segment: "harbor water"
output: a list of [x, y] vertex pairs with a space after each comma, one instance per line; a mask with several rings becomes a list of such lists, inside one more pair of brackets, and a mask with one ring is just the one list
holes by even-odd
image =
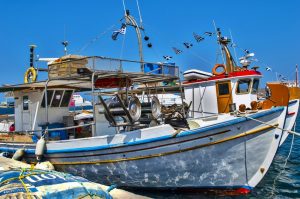
[[[252, 193], [245, 196], [228, 196], [212, 194], [194, 193], [181, 193], [159, 192], [136, 192], [155, 198], [168, 198], [172, 199], [187, 198], [206, 198], [213, 199], [211, 198], [234, 199], [245, 199], [243, 198], [256, 199], [268, 198], [272, 199], [276, 198], [279, 199], [300, 198], [300, 137], [294, 136], [294, 141], [292, 135], [289, 136], [283, 145], [279, 149], [268, 172], [261, 182], [253, 189]], [[300, 132], [300, 115], [298, 115], [296, 122], [296, 132]], [[290, 155], [288, 161], [287, 159], [289, 152]], [[291, 153], [290, 153], [291, 145], [292, 147]]]

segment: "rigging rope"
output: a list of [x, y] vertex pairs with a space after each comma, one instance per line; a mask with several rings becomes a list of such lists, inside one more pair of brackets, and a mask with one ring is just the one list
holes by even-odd
[[122, 59], [123, 55], [125, 42], [126, 34], [124, 34], [122, 42], [121, 52], [120, 55], [120, 59]]
[[[277, 180], [285, 170], [286, 168], [287, 163], [292, 151], [294, 140], [294, 138], [295, 134], [293, 134], [290, 148], [287, 158], [286, 158], [284, 163], [283, 168], [275, 178], [273, 182], [271, 196], [270, 194], [270, 198], [273, 198], [274, 194], [275, 196], [276, 182]], [[296, 123], [295, 121], [294, 130], [295, 132]]]
[[258, 120], [244, 115], [241, 115], [241, 117], [246, 117], [244, 118], [250, 119], [254, 121], [258, 122], [262, 124], [268, 125], [268, 126], [279, 129], [283, 131], [285, 131], [291, 134], [295, 135], [300, 136], [300, 133], [299, 133], [295, 131], [290, 130], [281, 128], [277, 126], [270, 124], [269, 123]]
[[142, 18], [139, 5], [138, 0], [136, 0], [136, 2], [138, 10], [140, 21], [140, 26], [142, 26]]
[[124, 16], [126, 16], [126, 10], [125, 1], [123, 0], [122, 1], [124, 12]]
[[110, 31], [116, 26], [115, 24], [113, 25], [108, 28], [103, 32], [96, 37], [85, 44], [78, 52], [79, 53], [80, 53], [88, 47], [99, 39], [109, 31]]

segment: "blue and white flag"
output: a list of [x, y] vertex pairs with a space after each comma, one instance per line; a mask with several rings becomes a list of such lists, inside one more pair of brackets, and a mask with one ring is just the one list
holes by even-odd
[[166, 60], [171, 60], [172, 58], [172, 56], [169, 56], [167, 55], [162, 57]]
[[182, 53], [182, 50], [178, 49], [174, 47], [172, 49], [174, 50], [175, 54], [179, 54]]
[[194, 32], [193, 35], [195, 39], [197, 42], [202, 42], [200, 41], [204, 40], [204, 37], [201, 36]]
[[211, 36], [216, 33], [210, 32], [205, 32], [204, 34], [208, 36]]
[[120, 34], [125, 35], [126, 33], [126, 24], [123, 23], [120, 29], [113, 32], [112, 37], [113, 40], [117, 40], [117, 36]]
[[188, 42], [184, 42], [183, 45], [187, 48], [189, 49], [190, 48], [194, 45], [193, 44]]
[[272, 71], [271, 67], [266, 67], [266, 71]]

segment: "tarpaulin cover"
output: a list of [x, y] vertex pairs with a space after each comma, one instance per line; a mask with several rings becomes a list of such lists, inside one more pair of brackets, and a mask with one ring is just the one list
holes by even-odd
[[29, 198], [62, 198], [67, 199], [72, 198], [97, 198], [110, 199], [112, 198], [108, 192], [101, 189], [100, 185], [89, 181], [81, 177], [71, 175], [59, 172], [51, 171], [35, 170], [28, 169], [24, 170], [20, 170], [4, 171], [0, 173], [0, 198], [8, 198], [12, 197], [23, 198], [27, 198], [29, 195]]

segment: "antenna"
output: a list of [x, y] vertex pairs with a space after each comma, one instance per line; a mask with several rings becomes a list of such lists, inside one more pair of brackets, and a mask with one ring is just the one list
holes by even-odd
[[34, 45], [29, 45], [30, 49], [30, 67], [34, 67], [34, 60], [35, 62], [34, 55], [34, 49], [38, 46]]
[[67, 42], [69, 41], [64, 41], [60, 43], [64, 46], [64, 52], [66, 56], [67, 54], [67, 47], [69, 43]]
[[222, 49], [219, 39], [219, 35], [218, 32], [219, 32], [217, 28], [214, 20], [213, 19], [213, 23], [215, 30], [216, 34], [218, 43], [219, 45], [220, 51], [222, 56], [223, 64], [225, 64], [225, 61]]
[[298, 64], [296, 64], [296, 87], [298, 87]]
[[64, 52], [66, 56], [67, 54], [67, 47], [69, 43], [66, 39], [66, 25], [64, 25], [64, 41], [60, 43], [64, 46]]
[[229, 29], [229, 31], [231, 39], [233, 46], [232, 46], [234, 50], [235, 58], [237, 60], [238, 60], [237, 57], [236, 48], [235, 50], [235, 45], [231, 31], [231, 29]]

